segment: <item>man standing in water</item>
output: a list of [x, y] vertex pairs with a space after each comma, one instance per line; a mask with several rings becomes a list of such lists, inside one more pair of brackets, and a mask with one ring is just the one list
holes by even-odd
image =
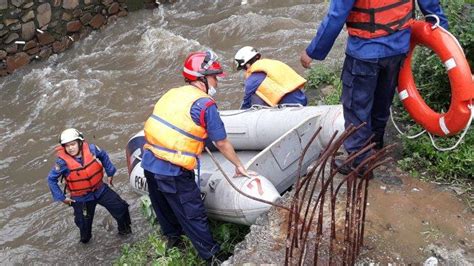
[[[61, 201], [67, 205], [72, 206], [74, 210], [75, 222], [80, 231], [80, 242], [84, 243], [88, 243], [92, 236], [92, 226], [95, 210], [97, 204], [104, 206], [117, 221], [119, 235], [126, 235], [131, 233], [131, 222], [127, 203], [114, 191], [106, 184], [102, 181], [104, 168], [108, 178], [108, 182], [112, 187], [114, 174], [117, 170], [111, 162], [107, 153], [96, 145], [85, 142], [82, 133], [72, 127], [63, 131], [60, 136], [60, 146], [56, 147], [57, 155], [57, 159], [55, 165], [51, 170], [47, 178], [49, 187], [55, 201]], [[70, 192], [70, 197], [67, 197], [61, 190], [58, 184], [59, 177], [64, 177], [66, 183], [65, 188]]]
[[[336, 0], [330, 2], [330, 7], [315, 36], [308, 47], [301, 54], [300, 59], [302, 66], [309, 69], [312, 59], [323, 60], [329, 52], [344, 24], [346, 24], [349, 35], [346, 50], [346, 55], [341, 76], [343, 87], [341, 99], [342, 102], [346, 129], [350, 124], [357, 126], [365, 122], [365, 126], [345, 140], [344, 147], [349, 154], [359, 151], [370, 139], [376, 144], [375, 149], [381, 149], [384, 143], [383, 139], [390, 108], [398, 81], [399, 70], [409, 50], [410, 36], [410, 26], [414, 18], [415, 4], [413, 0]], [[441, 26], [447, 28], [448, 24], [438, 0], [417, 1], [423, 15], [434, 14], [440, 18]], [[374, 151], [370, 151], [357, 157], [351, 165], [342, 165], [342, 160], [335, 160], [341, 174], [348, 174]]]
[[191, 53], [185, 60], [182, 74], [187, 85], [169, 90], [159, 99], [154, 108], [153, 113], [146, 122], [144, 128], [146, 142], [141, 162], [147, 181], [150, 198], [163, 234], [168, 238], [168, 248], [178, 245], [181, 240], [180, 236], [186, 234], [189, 238], [198, 252], [199, 256], [211, 264], [215, 257], [220, 260], [227, 258], [224, 254], [217, 255], [220, 250], [219, 246], [212, 237], [209, 226], [206, 212], [199, 188], [196, 183], [194, 169], [199, 166], [199, 156], [203, 150], [205, 138], [209, 138], [219, 150], [235, 167], [236, 175], [248, 175], [232, 145], [227, 139], [225, 128], [217, 110], [217, 106], [212, 97], [216, 92], [218, 81], [217, 77], [223, 75], [223, 70], [215, 54], [211, 51]]
[[269, 59], [262, 59], [260, 53], [254, 48], [250, 46], [245, 46], [236, 53], [234, 59], [238, 70], [242, 70], [246, 71], [245, 76], [245, 87], [244, 85], [245, 94], [241, 105], [241, 109], [247, 109], [254, 105], [260, 105], [273, 107], [279, 104], [296, 104], [307, 105], [307, 98], [302, 89], [307, 81], [298, 74], [290, 67], [281, 61]]

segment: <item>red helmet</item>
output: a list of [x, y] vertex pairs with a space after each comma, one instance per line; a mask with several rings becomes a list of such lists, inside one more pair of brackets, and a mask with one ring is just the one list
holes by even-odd
[[186, 80], [194, 81], [198, 79], [209, 75], [213, 75], [224, 76], [223, 70], [219, 62], [217, 61], [218, 57], [215, 53], [210, 50], [204, 52], [194, 52], [189, 55], [185, 60], [182, 74]]

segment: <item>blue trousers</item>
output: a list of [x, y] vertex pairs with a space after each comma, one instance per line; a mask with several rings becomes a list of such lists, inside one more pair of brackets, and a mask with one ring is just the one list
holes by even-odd
[[[406, 55], [402, 54], [400, 55], [383, 58], [366, 60], [362, 60], [346, 55], [343, 67], [341, 78], [343, 85], [341, 100], [343, 106], [343, 110], [346, 128], [351, 124], [358, 126], [364, 122], [368, 123], [365, 126], [346, 139], [344, 146], [346, 150], [349, 154], [356, 152], [366, 145], [373, 135], [373, 141], [382, 146], [385, 129], [390, 113], [390, 109], [398, 81], [399, 71]], [[357, 165], [374, 151], [370, 151], [356, 158], [354, 162]]]
[[81, 242], [86, 243], [89, 241], [92, 236], [92, 226], [96, 205], [99, 204], [106, 208], [115, 219], [117, 223], [119, 233], [130, 231], [131, 222], [127, 202], [122, 199], [115, 191], [111, 189], [105, 184], [106, 187], [102, 194], [97, 198], [93, 200], [82, 202], [75, 202], [71, 204], [74, 210], [75, 223], [80, 230], [80, 237]]
[[219, 246], [214, 240], [211, 233], [204, 204], [200, 195], [200, 191], [195, 182], [194, 171], [183, 170], [182, 174], [178, 176], [167, 176], [154, 174], [145, 170], [145, 176], [147, 181], [150, 199], [155, 212], [163, 234], [169, 238], [178, 237], [184, 233], [188, 236], [196, 250], [198, 251], [199, 256], [205, 260], [210, 258], [220, 250]]

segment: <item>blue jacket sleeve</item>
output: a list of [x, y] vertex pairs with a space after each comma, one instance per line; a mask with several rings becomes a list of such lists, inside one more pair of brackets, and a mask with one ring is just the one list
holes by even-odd
[[115, 167], [112, 163], [106, 151], [101, 149], [97, 146], [93, 144], [89, 144], [89, 145], [91, 152], [95, 154], [97, 158], [101, 161], [107, 176], [114, 176], [116, 172], [116, 168]]
[[331, 49], [336, 39], [343, 27], [355, 1], [356, 0], [331, 0], [328, 12], [318, 29], [316, 36], [312, 40], [310, 44], [306, 49], [307, 54], [312, 58], [318, 60], [324, 60]]
[[245, 80], [244, 91], [245, 89], [243, 100], [240, 109], [247, 109], [251, 107], [252, 105], [257, 104], [262, 105], [266, 105], [264, 101], [262, 100], [257, 96], [255, 94], [258, 88], [263, 81], [266, 77], [266, 74], [262, 72], [255, 72], [257, 73], [253, 73]]
[[55, 164], [48, 174], [47, 179], [48, 185], [52, 195], [54, 201], [62, 201], [66, 198], [62, 190], [58, 184], [59, 179], [63, 176], [67, 176], [69, 173], [69, 171], [64, 160], [57, 158]]
[[[418, 0], [418, 5], [421, 11], [425, 16], [431, 14], [437, 15], [439, 17], [440, 21], [440, 25], [447, 30], [449, 29], [448, 21], [444, 13], [440, 4], [439, 0], [435, 0], [423, 1]], [[429, 23], [433, 23], [436, 22], [431, 19], [428, 19]]]

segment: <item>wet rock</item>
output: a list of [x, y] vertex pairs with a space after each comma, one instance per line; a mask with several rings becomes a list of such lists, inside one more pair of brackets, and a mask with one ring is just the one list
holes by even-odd
[[24, 0], [11, 0], [11, 4], [16, 7], [20, 7], [24, 2]]
[[37, 18], [38, 26], [41, 28], [46, 25], [51, 21], [51, 7], [49, 3], [45, 3], [37, 7]]
[[123, 17], [128, 15], [128, 12], [125, 10], [121, 11], [116, 15], [119, 17]]
[[0, 0], [0, 10], [3, 10], [8, 8], [8, 0]]
[[2, 60], [6, 58], [7, 54], [8, 53], [4, 50], [0, 50], [0, 60]]
[[112, 15], [118, 13], [119, 9], [119, 4], [117, 2], [113, 2], [115, 3], [112, 3], [108, 9], [108, 14]]
[[5, 19], [3, 22], [6, 27], [7, 25], [7, 27], [20, 21], [18, 19], [14, 19], [8, 18], [10, 19]]
[[103, 0], [101, 1], [103, 5], [108, 6], [114, 1], [112, 0]]
[[71, 21], [73, 17], [72, 13], [66, 12], [65, 11], [62, 15], [61, 19], [64, 21]]
[[116, 21], [118, 17], [115, 15], [113, 15], [107, 18], [107, 24], [110, 24]]
[[13, 44], [6, 47], [6, 52], [9, 54], [13, 54], [17, 52], [18, 50], [18, 46], [17, 44]]
[[26, 22], [32, 20], [34, 17], [34, 11], [32, 10], [31, 9], [28, 13], [23, 16], [22, 16], [21, 20], [24, 22]]
[[29, 55], [34, 55], [40, 52], [40, 47], [35, 47], [26, 51]]
[[0, 69], [0, 77], [3, 77], [8, 75], [8, 73], [6, 69]]
[[53, 6], [53, 7], [57, 7], [61, 6], [61, 0], [52, 0], [51, 3]]
[[31, 49], [38, 46], [37, 42], [33, 40], [32, 40], [28, 42], [27, 42], [23, 48], [24, 51]]
[[51, 43], [54, 42], [55, 39], [54, 38], [49, 32], [45, 32], [42, 34], [37, 35], [38, 40], [40, 45], [43, 46]]
[[74, 21], [68, 22], [66, 28], [68, 33], [69, 32], [77, 32], [81, 29], [82, 25], [83, 24], [79, 21], [78, 20]]
[[79, 1], [77, 0], [64, 0], [63, 4], [63, 8], [66, 9], [72, 9], [76, 8], [79, 4]]
[[4, 42], [6, 44], [7, 44], [11, 43], [19, 38], [19, 35], [16, 33], [11, 33]]
[[81, 24], [88, 25], [89, 23], [92, 19], [93, 18], [91, 14], [89, 13], [85, 13], [82, 17], [81, 15], [80, 21], [83, 23]]
[[31, 8], [34, 4], [34, 2], [32, 2], [25, 4], [23, 7], [23, 9], [27, 9]]
[[49, 47], [45, 47], [41, 48], [41, 50], [39, 54], [39, 57], [42, 59], [47, 59], [50, 55], [51, 57], [52, 51], [53, 50]]
[[79, 8], [76, 8], [73, 12], [73, 16], [74, 18], [78, 18], [82, 16], [83, 14], [83, 10]]
[[18, 20], [21, 14], [22, 14], [22, 10], [20, 9], [16, 8], [12, 10], [9, 13], [10, 17], [14, 18], [18, 18]]
[[9, 31], [7, 30], [1, 30], [0, 33], [0, 38], [6, 35]]
[[35, 26], [34, 21], [31, 21], [22, 25], [22, 36], [23, 40], [28, 41], [32, 39], [35, 35]]
[[27, 53], [21, 52], [12, 56], [8, 56], [6, 61], [7, 65], [7, 71], [10, 73], [12, 73], [17, 69], [29, 63], [30, 61], [30, 57]]
[[0, 30], [3, 30], [4, 26], [5, 27], [3, 23], [0, 23]]
[[53, 48], [53, 52], [55, 53], [59, 53], [63, 52], [66, 48], [66, 43], [64, 39], [62, 41], [58, 41], [54, 42], [52, 46]]
[[97, 14], [91, 20], [89, 24], [92, 28], [97, 29], [101, 27], [104, 24], [105, 20], [104, 16]]
[[14, 24], [10, 26], [10, 30], [13, 31], [17, 31], [21, 29], [21, 24], [17, 23], [19, 24]]

